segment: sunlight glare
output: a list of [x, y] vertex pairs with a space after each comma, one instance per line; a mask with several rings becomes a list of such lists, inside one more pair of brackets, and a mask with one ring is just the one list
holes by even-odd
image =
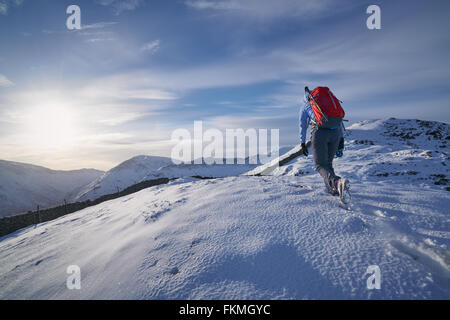
[[33, 147], [48, 149], [64, 149], [72, 147], [77, 137], [75, 128], [74, 113], [72, 109], [63, 103], [48, 103], [36, 106], [30, 109], [26, 119], [26, 134], [28, 137], [29, 144]]

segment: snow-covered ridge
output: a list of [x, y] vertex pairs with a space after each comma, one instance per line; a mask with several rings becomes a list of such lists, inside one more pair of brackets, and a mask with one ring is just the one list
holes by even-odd
[[[369, 182], [383, 180], [395, 183], [413, 183], [427, 187], [435, 187], [449, 191], [448, 182], [448, 173], [450, 169], [450, 157], [448, 153], [450, 142], [450, 125], [433, 121], [391, 119], [385, 120], [371, 120], [359, 122], [348, 127], [346, 132], [344, 158], [335, 160], [334, 164], [337, 172], [344, 171], [347, 177]], [[311, 157], [306, 158], [300, 157], [289, 164], [274, 171], [273, 175], [279, 176], [284, 175], [315, 175]]]
[[62, 204], [65, 198], [68, 201], [84, 187], [89, 183], [103, 174], [102, 170], [86, 169], [68, 171], [52, 170], [44, 167], [28, 164], [10, 161], [0, 160], [0, 217], [25, 212], [29, 210], [35, 210], [38, 204], [42, 208], [46, 208]]
[[132, 158], [122, 163], [110, 170], [87, 186], [75, 197], [75, 201], [93, 200], [103, 195], [117, 192], [137, 183], [142, 181], [163, 178], [184, 178], [196, 176], [207, 177], [218, 177], [237, 176], [255, 167], [255, 165], [249, 164], [239, 164], [234, 165], [224, 164], [214, 164], [210, 165], [204, 164], [174, 164], [170, 158], [140, 155]]

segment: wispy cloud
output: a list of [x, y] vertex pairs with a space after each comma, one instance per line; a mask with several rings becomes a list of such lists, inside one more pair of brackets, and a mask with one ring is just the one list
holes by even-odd
[[119, 22], [99, 22], [83, 25], [82, 25], [80, 30], [75, 30], [77, 29], [71, 30], [64, 29], [58, 30], [50, 30], [46, 29], [42, 30], [42, 32], [49, 35], [56, 34], [61, 34], [74, 33], [82, 37], [82, 41], [89, 43], [102, 43], [108, 41], [113, 41], [117, 40], [113, 31], [102, 30], [115, 25]]
[[208, 65], [204, 65], [197, 67], [189, 67], [172, 70], [148, 69], [116, 75], [109, 78], [108, 81], [123, 83], [131, 88], [135, 87], [158, 88], [164, 91], [181, 91], [213, 88], [230, 87], [236, 87], [240, 86], [266, 82], [266, 81], [279, 80], [282, 74], [287, 70], [287, 66], [283, 66], [283, 62], [276, 61], [270, 57], [255, 57], [238, 61], [231, 60], [223, 61]]
[[137, 120], [153, 114], [153, 113], [148, 112], [144, 113], [132, 112], [123, 112], [125, 113], [117, 114], [116, 116], [108, 118], [100, 119], [99, 122], [110, 126], [115, 126], [123, 124], [128, 122]]
[[96, 37], [98, 38], [93, 37], [95, 38], [90, 38], [84, 41], [91, 43], [94, 43], [108, 41], [113, 41], [117, 39], [113, 38], [104, 38]]
[[0, 87], [10, 87], [14, 85], [15, 84], [11, 81], [5, 76], [1, 74], [0, 75]]
[[202, 0], [189, 0], [185, 2], [187, 6], [200, 10], [208, 9], [221, 10], [235, 10], [241, 9], [243, 8], [242, 3], [243, 2], [239, 3], [234, 1], [222, 1]]
[[[48, 34], [61, 34], [69, 32], [72, 33], [77, 33], [81, 35], [106, 34], [105, 33], [107, 32], [102, 31], [98, 31], [98, 29], [103, 29], [114, 25], [118, 23], [119, 22], [96, 22], [98, 23], [94, 23], [81, 26], [81, 29], [67, 30], [66, 28], [58, 30], [43, 29], [42, 32]], [[110, 34], [113, 32], [109, 32]], [[85, 31], [88, 30], [90, 31]]]
[[116, 24], [119, 22], [98, 22], [96, 23], [84, 25], [82, 26], [81, 30], [95, 29], [99, 29], [111, 26]]
[[235, 14], [243, 14], [247, 16], [258, 18], [280, 18], [290, 16], [309, 16], [314, 15], [325, 10], [330, 10], [340, 4], [341, 2], [333, 4], [333, 2], [329, 0], [279, 0], [275, 1], [271, 0], [188, 0], [184, 3], [189, 7], [199, 10], [211, 10]]
[[22, 4], [24, 0], [0, 0], [0, 14], [5, 15], [8, 13], [9, 8], [13, 5], [18, 6]]
[[8, 7], [6, 3], [0, 2], [0, 14], [6, 15], [7, 11], [8, 11]]
[[85, 42], [91, 43], [95, 43], [108, 41], [112, 41], [116, 40], [115, 35], [113, 31], [105, 31], [101, 30], [112, 26], [117, 24], [119, 22], [99, 22], [95, 23], [85, 25], [84, 24], [78, 34], [86, 38]]
[[148, 53], [153, 54], [157, 51], [159, 50], [160, 44], [160, 40], [155, 40], [153, 41], [145, 44], [141, 47], [141, 51], [144, 52]]
[[124, 101], [132, 99], [149, 100], [174, 100], [179, 97], [167, 89], [163, 89], [150, 84], [143, 83], [139, 83], [139, 78], [134, 81], [130, 81], [129, 75], [120, 76], [109, 77], [97, 80], [91, 83], [85, 88], [81, 92], [83, 96], [90, 99], [94, 99], [102, 101], [106, 101], [115, 100]]
[[124, 11], [130, 11], [134, 10], [142, 4], [144, 2], [141, 0], [96, 0], [96, 4], [97, 3], [104, 6], [111, 6], [113, 9], [116, 15], [120, 14]]

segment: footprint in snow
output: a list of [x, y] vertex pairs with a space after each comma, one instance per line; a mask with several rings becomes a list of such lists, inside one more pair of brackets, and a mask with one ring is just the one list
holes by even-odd
[[197, 245], [201, 242], [202, 242], [203, 239], [201, 238], [196, 238], [194, 239], [193, 239], [190, 246], [191, 248]]
[[141, 212], [145, 219], [145, 222], [154, 222], [160, 218], [161, 216], [170, 211], [171, 211], [172, 207], [174, 204], [178, 204], [186, 202], [187, 198], [182, 198], [172, 202], [172, 203], [166, 200], [159, 202], [160, 201], [155, 201], [149, 204], [148, 206], [149, 206], [148, 210]]
[[170, 268], [164, 272], [164, 274], [171, 275], [175, 275], [179, 273], [179, 269], [177, 267], [173, 267], [171, 268]]
[[418, 245], [411, 242], [398, 240], [392, 240], [389, 244], [400, 252], [412, 258], [416, 262], [420, 263], [427, 268], [433, 273], [438, 276], [445, 286], [450, 286], [450, 251], [441, 249], [441, 248], [432, 247], [428, 245], [420, 244]]
[[40, 263], [44, 261], [44, 259], [41, 259], [37, 261], [34, 265], [36, 266], [40, 264]]
[[366, 223], [360, 218], [355, 216], [351, 216], [344, 219], [342, 226], [343, 231], [351, 233], [356, 233], [361, 232], [367, 229], [368, 227]]

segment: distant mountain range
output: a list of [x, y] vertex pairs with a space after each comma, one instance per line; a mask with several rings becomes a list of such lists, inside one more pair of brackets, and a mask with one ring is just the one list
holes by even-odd
[[[34, 165], [0, 160], [0, 217], [35, 210], [37, 205], [44, 208], [60, 205], [65, 199], [69, 202], [91, 200], [107, 194], [115, 193], [139, 182], [161, 178], [216, 177], [238, 176], [255, 168], [254, 164], [245, 164], [237, 165], [217, 164], [213, 165], [199, 164], [187, 164], [175, 165], [170, 158], [144, 155], [140, 155], [125, 161], [106, 172], [92, 169], [85, 169], [70, 171], [57, 171]], [[353, 145], [366, 145], [373, 148], [373, 152], [381, 159], [364, 162], [358, 170], [365, 173], [363, 179], [372, 176], [403, 176], [416, 179], [417, 182], [430, 181], [434, 184], [441, 185], [448, 189], [447, 167], [449, 156], [446, 152], [450, 141], [448, 124], [431, 121], [390, 119], [374, 121], [362, 121], [348, 128], [346, 149]], [[300, 175], [304, 171], [295, 164], [281, 167], [273, 174], [278, 175]], [[356, 161], [369, 156], [359, 151], [353, 155]], [[286, 152], [291, 148], [280, 148], [279, 155]], [[309, 159], [302, 159], [295, 163], [301, 164]], [[379, 146], [384, 146], [384, 150], [378, 150]]]
[[76, 201], [93, 200], [103, 195], [117, 192], [142, 181], [156, 179], [164, 177], [169, 178], [183, 178], [199, 176], [202, 177], [220, 177], [237, 176], [255, 167], [257, 165], [245, 164], [237, 164], [233, 165], [223, 164], [215, 164], [211, 165], [203, 164], [185, 164], [175, 165], [170, 158], [152, 156], [140, 155], [125, 161], [108, 171], [81, 190], [75, 198]]
[[40, 166], [10, 161], [0, 160], [0, 217], [13, 215], [36, 209], [38, 205], [42, 208], [46, 208], [62, 204], [65, 200], [70, 201], [81, 189], [94, 180], [101, 176], [105, 172], [93, 169], [86, 169], [67, 171], [53, 170]]
[[85, 169], [69, 171], [58, 171], [39, 166], [29, 164], [0, 160], [0, 217], [15, 215], [31, 210], [36, 210], [38, 204], [41, 209], [60, 205], [65, 201], [70, 202], [92, 200], [104, 195], [118, 192], [130, 186], [143, 181], [157, 179], [162, 177], [173, 178], [178, 178], [199, 176], [204, 177], [218, 177], [235, 176], [252, 169], [255, 165], [244, 164], [240, 165], [225, 165], [187, 164], [175, 165], [170, 158], [154, 156], [140, 155], [127, 160], [106, 172], [92, 169]]

